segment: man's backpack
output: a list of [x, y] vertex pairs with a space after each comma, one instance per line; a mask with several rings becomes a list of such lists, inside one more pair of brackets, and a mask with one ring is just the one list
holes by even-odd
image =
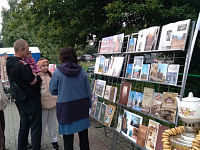
[[10, 90], [11, 94], [15, 100], [19, 102], [23, 102], [28, 98], [29, 94], [29, 90], [26, 91], [26, 92], [21, 89], [14, 81], [10, 80]]
[[12, 80], [8, 70], [7, 71], [8, 78], [10, 82], [10, 93], [15, 100], [20, 103], [25, 101], [29, 96], [30, 90], [30, 86], [27, 91], [24, 91]]

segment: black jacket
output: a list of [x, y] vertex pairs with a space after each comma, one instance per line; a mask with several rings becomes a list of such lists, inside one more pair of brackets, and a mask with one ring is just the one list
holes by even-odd
[[10, 78], [24, 91], [30, 90], [30, 95], [28, 99], [31, 100], [40, 100], [41, 98], [40, 89], [40, 85], [42, 81], [43, 80], [39, 77], [41, 76], [36, 76], [32, 73], [32, 69], [31, 69], [30, 65], [26, 64], [21, 58], [17, 57], [12, 57], [12, 56], [7, 58], [6, 65], [7, 74], [10, 75]]

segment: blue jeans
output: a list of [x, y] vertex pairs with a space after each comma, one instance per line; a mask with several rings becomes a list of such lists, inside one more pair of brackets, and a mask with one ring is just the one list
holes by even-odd
[[29, 133], [29, 129], [31, 128], [31, 136], [32, 150], [40, 150], [41, 135], [42, 129], [42, 114], [41, 101], [39, 100], [27, 100], [23, 103], [18, 103], [16, 100], [16, 105], [19, 111], [20, 117], [20, 127], [18, 135], [18, 150], [27, 150], [28, 137]]

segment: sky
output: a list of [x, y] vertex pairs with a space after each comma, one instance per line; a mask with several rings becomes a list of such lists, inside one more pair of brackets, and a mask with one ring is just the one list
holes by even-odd
[[2, 21], [1, 14], [2, 7], [9, 8], [9, 6], [7, 0], [1, 0], [0, 5], [0, 31], [2, 27], [1, 26]]

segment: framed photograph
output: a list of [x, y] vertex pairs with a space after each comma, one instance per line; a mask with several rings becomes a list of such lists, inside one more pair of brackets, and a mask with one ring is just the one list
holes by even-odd
[[97, 82], [95, 88], [95, 95], [100, 96], [98, 97], [103, 97], [104, 95], [105, 88], [106, 84], [106, 81], [102, 80], [97, 80]]

